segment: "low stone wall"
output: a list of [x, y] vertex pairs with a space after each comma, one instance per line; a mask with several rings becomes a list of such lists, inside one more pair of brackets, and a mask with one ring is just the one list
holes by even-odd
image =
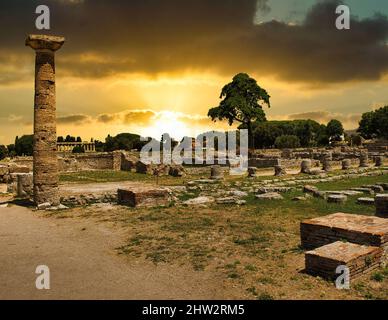
[[63, 172], [85, 171], [92, 170], [113, 170], [113, 153], [89, 153], [87, 154], [76, 154], [61, 156], [58, 157], [59, 172]]
[[[318, 148], [296, 149], [286, 149], [282, 150], [276, 149], [271, 149], [255, 150], [250, 156], [248, 167], [265, 168], [273, 168], [280, 163], [285, 169], [292, 168], [299, 168], [303, 159], [312, 159], [312, 167], [320, 167], [323, 159], [328, 157], [332, 160], [331, 165], [335, 167], [342, 167], [342, 161], [346, 159], [350, 160], [352, 166], [357, 167], [360, 162], [360, 155], [368, 151], [363, 148], [337, 147], [335, 148]], [[113, 170], [134, 171], [136, 168], [136, 164], [139, 159], [139, 152], [116, 151], [107, 153], [94, 153], [76, 154], [60, 152], [58, 154], [59, 172], [70, 172], [94, 170]], [[33, 157], [16, 157], [10, 161], [20, 166], [27, 166], [32, 172], [33, 164]], [[373, 166], [377, 157], [383, 156], [383, 154], [374, 152], [369, 152], [369, 157], [368, 164]], [[228, 167], [229, 161], [220, 164], [216, 156], [213, 163]], [[195, 166], [202, 167], [207, 166], [206, 161], [204, 164]], [[195, 163], [195, 158], [192, 162]]]
[[[90, 153], [80, 154], [62, 153], [58, 153], [58, 168], [60, 172], [74, 172], [78, 171], [99, 170], [120, 170], [122, 161], [122, 151], [111, 153]], [[27, 166], [32, 172], [33, 162], [33, 157], [18, 157], [13, 159], [12, 158], [12, 162], [17, 164], [20, 166]]]
[[17, 157], [12, 159], [12, 162], [15, 163], [20, 166], [24, 166], [28, 167], [30, 171], [33, 171], [33, 157]]

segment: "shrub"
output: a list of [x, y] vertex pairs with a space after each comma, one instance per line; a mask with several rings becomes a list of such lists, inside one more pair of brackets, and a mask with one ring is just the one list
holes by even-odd
[[81, 146], [77, 146], [73, 148], [72, 153], [85, 153], [85, 151], [83, 147]]
[[0, 160], [3, 160], [7, 155], [8, 157], [8, 150], [4, 145], [0, 145]]

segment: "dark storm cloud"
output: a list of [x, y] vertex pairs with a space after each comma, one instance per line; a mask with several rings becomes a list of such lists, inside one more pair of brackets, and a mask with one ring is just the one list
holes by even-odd
[[271, 10], [271, 9], [268, 2], [270, 1], [268, 0], [257, 0], [257, 9], [261, 11], [261, 12], [266, 14], [270, 12]]
[[[86, 0], [82, 1], [58, 0], [46, 0], [52, 11], [52, 33], [66, 36], [67, 42], [57, 57], [63, 74], [84, 77], [103, 77], [120, 73], [146, 73], [152, 75], [163, 72], [179, 72], [185, 70], [211, 70], [223, 75], [230, 75], [242, 71], [259, 75], [273, 75], [282, 80], [307, 82], [314, 84], [360, 80], [378, 80], [388, 71], [388, 19], [382, 15], [363, 20], [352, 18], [350, 31], [340, 31], [335, 28], [335, 9], [339, 1], [321, 1], [312, 7], [301, 25], [291, 25], [276, 21], [255, 25], [254, 18], [257, 9], [268, 10], [267, 1], [245, 0], [127, 0]], [[32, 55], [22, 46], [26, 33], [38, 33], [34, 29], [35, 7], [42, 2], [33, 0], [14, 0], [0, 2], [0, 35], [2, 39], [0, 51], [10, 51]]]

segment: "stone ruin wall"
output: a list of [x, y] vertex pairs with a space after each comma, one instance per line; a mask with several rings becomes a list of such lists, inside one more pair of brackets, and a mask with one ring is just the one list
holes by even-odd
[[[113, 170], [113, 153], [95, 153], [93, 154], [80, 154], [62, 155], [58, 155], [58, 168], [60, 172], [74, 172], [78, 171], [99, 170]], [[18, 157], [11, 160], [18, 165], [23, 166], [27, 166], [32, 172], [33, 164], [33, 157]]]
[[[249, 166], [260, 168], [270, 168], [276, 166], [280, 158], [282, 166], [289, 168], [299, 168], [303, 159], [312, 159], [312, 167], [319, 167], [323, 156], [329, 152], [332, 152], [332, 166], [341, 166], [342, 159], [350, 159], [351, 165], [356, 166], [359, 164], [359, 157], [361, 152], [368, 151], [367, 149], [344, 147], [338, 147], [336, 148], [320, 148], [298, 149], [286, 149], [282, 150], [276, 149], [271, 149], [257, 150], [250, 155]], [[139, 152], [130, 152], [114, 151], [116, 152], [78, 154], [58, 153], [58, 164], [60, 172], [72, 172], [94, 170], [122, 170], [129, 171], [134, 168], [134, 162], [139, 159]], [[11, 161], [22, 166], [27, 166], [32, 172], [33, 162], [32, 157], [16, 157]], [[383, 155], [388, 159], [388, 152], [379, 152], [373, 151], [369, 153], [369, 159], [372, 163], [374, 156]], [[203, 165], [195, 165], [187, 167], [197, 168], [209, 166], [205, 164]], [[214, 164], [218, 164], [216, 158]], [[228, 166], [227, 164], [221, 166]]]

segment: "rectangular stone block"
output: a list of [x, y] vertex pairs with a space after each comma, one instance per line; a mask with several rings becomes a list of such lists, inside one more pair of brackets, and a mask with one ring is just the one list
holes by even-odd
[[3, 176], [8, 174], [9, 172], [8, 166], [0, 165], [0, 176]]
[[15, 164], [10, 164], [9, 167], [9, 172], [10, 174], [15, 173], [29, 173], [30, 171], [30, 169], [26, 166], [22, 166]]
[[119, 205], [126, 205], [132, 207], [142, 207], [159, 206], [163, 206], [167, 205], [171, 202], [172, 198], [169, 190], [160, 188], [138, 188], [136, 189], [118, 189], [118, 193], [117, 197]]
[[388, 194], [379, 194], [375, 196], [376, 215], [377, 216], [383, 218], [388, 218]]
[[388, 220], [379, 217], [358, 215], [354, 214], [336, 213], [331, 215], [303, 221], [300, 226], [301, 238], [301, 243], [304, 248], [308, 249], [312, 249], [338, 241], [343, 240], [362, 245], [377, 246], [377, 247], [384, 246], [388, 247]]
[[337, 267], [342, 266], [348, 267], [350, 272], [350, 280], [378, 268], [380, 265], [383, 253], [383, 248], [371, 246], [366, 246], [338, 241], [305, 253], [305, 262], [306, 272], [312, 275], [316, 275], [328, 279], [335, 279], [340, 275], [336, 273]]

